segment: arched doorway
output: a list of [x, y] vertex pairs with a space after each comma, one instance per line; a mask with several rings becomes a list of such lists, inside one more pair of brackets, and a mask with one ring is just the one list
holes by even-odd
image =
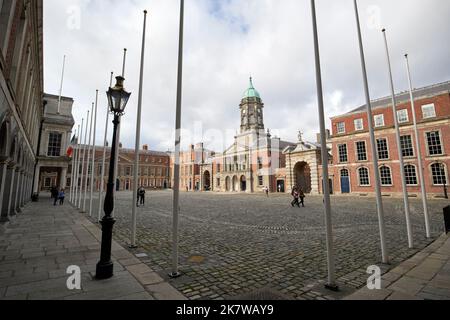
[[239, 190], [239, 181], [237, 176], [234, 176], [233, 179], [232, 186], [233, 190], [231, 191], [235, 192], [238, 192]]
[[1, 125], [0, 132], [0, 155], [7, 156], [8, 154], [7, 150], [8, 140], [7, 142], [8, 135], [8, 131], [6, 121]]
[[297, 186], [301, 189], [307, 194], [311, 193], [312, 189], [311, 174], [311, 170], [309, 165], [305, 162], [300, 162], [295, 165], [294, 170], [295, 182]]
[[211, 189], [211, 175], [209, 171], [207, 171], [204, 173], [203, 182], [203, 187], [204, 191], [210, 191]]
[[242, 176], [240, 180], [241, 187], [241, 191], [243, 192], [246, 192], [247, 190], [247, 183], [246, 176]]
[[116, 191], [120, 191], [120, 180], [118, 179], [116, 179]]
[[230, 177], [226, 177], [225, 184], [226, 192], [229, 192], [230, 191], [230, 187], [231, 181]]
[[340, 173], [341, 185], [341, 193], [346, 194], [350, 193], [350, 182], [349, 171], [346, 169], [342, 169]]

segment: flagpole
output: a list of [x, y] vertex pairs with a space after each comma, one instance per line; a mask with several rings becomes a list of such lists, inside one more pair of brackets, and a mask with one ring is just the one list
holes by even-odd
[[[121, 124], [121, 120], [117, 127], [117, 139], [116, 150], [114, 150], [116, 159], [115, 169], [114, 184], [115, 182], [114, 195], [114, 201], [115, 203], [117, 198], [117, 194], [116, 190], [117, 188], [116, 184], [118, 177], [118, 171], [120, 159], [119, 158], [120, 148]], [[124, 51], [123, 60], [122, 77], [125, 78], [126, 59], [127, 57], [127, 50], [125, 47]], [[114, 219], [115, 215], [115, 208], [112, 213], [112, 216]]]
[[144, 20], [143, 29], [142, 46], [141, 59], [140, 76], [139, 89], [138, 106], [137, 117], [136, 134], [135, 155], [134, 178], [133, 199], [132, 208], [132, 212], [131, 241], [130, 248], [137, 248], [136, 243], [137, 206], [138, 200], [137, 194], [138, 190], [139, 162], [140, 163], [139, 155], [140, 145], [141, 126], [142, 108], [142, 98], [143, 88], [144, 74], [145, 52], [146, 29], [147, 13], [147, 9], [144, 12]]
[[[105, 130], [103, 154], [102, 166], [101, 175], [101, 179], [99, 195], [98, 216], [98, 221], [101, 221], [103, 195], [104, 189], [105, 167], [106, 163], [107, 143], [107, 139], [109, 120], [109, 106], [107, 106], [107, 108]], [[113, 76], [113, 72], [111, 72], [110, 85], [111, 88], [112, 86]]]
[[63, 59], [63, 63], [62, 74], [60, 86], [59, 95], [58, 101], [57, 114], [60, 114], [61, 103], [62, 93], [64, 77], [65, 69], [66, 55], [64, 55]]
[[83, 150], [82, 164], [81, 181], [80, 194], [79, 198], [78, 209], [81, 210], [82, 208], [83, 188], [83, 183], [85, 172], [86, 151], [86, 147], [88, 131], [88, 127], [90, 111], [88, 109], [87, 116], [84, 139]]
[[336, 283], [335, 276], [335, 262], [333, 242], [333, 235], [330, 192], [329, 175], [329, 169], [328, 165], [329, 161], [325, 121], [324, 103], [320, 59], [320, 55], [315, 4], [315, 0], [311, 0], [312, 20], [313, 28], [315, 59], [318, 106], [320, 122], [321, 138], [321, 149], [323, 173], [324, 204], [325, 208], [326, 238], [328, 273], [328, 282], [325, 287], [333, 291], [338, 291], [339, 289]]
[[84, 189], [83, 204], [81, 213], [86, 213], [86, 202], [88, 185], [89, 175], [90, 160], [91, 152], [91, 148], [92, 128], [93, 124], [94, 108], [94, 103], [92, 103], [91, 112], [91, 116], [89, 133], [89, 137], [87, 147], [86, 171], [85, 178]]
[[431, 238], [429, 218], [428, 202], [424, 176], [423, 163], [422, 155], [421, 150], [421, 146], [419, 132], [417, 122], [416, 111], [412, 84], [410, 68], [409, 64], [408, 53], [405, 56], [407, 70], [407, 74], [409, 83], [410, 96], [412, 112], [414, 126], [416, 145], [416, 151], [418, 159], [418, 168], [421, 187], [422, 198], [424, 213], [426, 233], [426, 238]]
[[78, 207], [79, 187], [79, 177], [80, 165], [82, 140], [83, 136], [84, 124], [84, 117], [82, 120], [81, 130], [79, 132], [80, 138], [78, 142], [78, 150], [77, 159], [76, 178], [76, 187], [75, 200], [75, 204], [74, 202], [75, 207]]
[[175, 152], [174, 175], [174, 180], [173, 213], [173, 269], [170, 275], [173, 279], [180, 276], [178, 260], [179, 252], [179, 237], [178, 233], [179, 223], [179, 215], [180, 209], [179, 205], [180, 187], [180, 162], [181, 140], [181, 126], [182, 104], [183, 54], [183, 43], [184, 21], [184, 0], [180, 0], [180, 15], [179, 38], [178, 67], [177, 90], [176, 120], [175, 137]]
[[89, 212], [89, 216], [92, 217], [93, 197], [94, 188], [95, 174], [95, 163], [96, 143], [96, 138], [97, 122], [98, 102], [98, 96], [99, 90], [96, 90], [96, 99], [95, 104], [94, 123], [93, 139], [92, 148], [92, 163], [91, 178], [90, 195]]
[[375, 132], [373, 125], [373, 116], [368, 83], [368, 79], [365, 58], [359, 15], [358, 9], [357, 0], [354, 0], [354, 4], [357, 26], [359, 45], [364, 86], [368, 119], [368, 123], [373, 160], [373, 168], [375, 179], [375, 187], [378, 217], [382, 257], [382, 263], [387, 264], [389, 263], [389, 256], [386, 242], [385, 231], [384, 209], [381, 191], [381, 184], [378, 159], [378, 152], [376, 144]]
[[[70, 179], [71, 179], [70, 189], [70, 193], [69, 202], [72, 203], [73, 197], [73, 189], [74, 191], [73, 185], [75, 161], [76, 152], [76, 148], [74, 147], [72, 155], [72, 162]], [[75, 130], [75, 133], [74, 138], [77, 139], [77, 130]]]
[[394, 120], [396, 133], [397, 147], [399, 156], [401, 181], [402, 187], [406, 222], [407, 230], [408, 244], [410, 249], [414, 248], [412, 229], [410, 218], [410, 206], [407, 186], [406, 182], [405, 167], [404, 162], [403, 151], [401, 145], [401, 137], [397, 111], [397, 104], [393, 80], [392, 70], [389, 51], [386, 33], [386, 29], [383, 29], [382, 31], [384, 38], [388, 68], [389, 72], [390, 83], [390, 87], [392, 95], [392, 107], [394, 116]]

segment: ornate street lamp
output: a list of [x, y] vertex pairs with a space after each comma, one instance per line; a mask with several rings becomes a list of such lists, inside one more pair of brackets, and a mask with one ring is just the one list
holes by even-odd
[[113, 263], [111, 259], [112, 239], [112, 230], [116, 220], [111, 216], [114, 209], [114, 189], [115, 183], [114, 179], [116, 156], [115, 151], [117, 144], [117, 130], [121, 117], [124, 113], [125, 108], [131, 95], [131, 93], [126, 92], [123, 86], [124, 78], [125, 77], [119, 76], [116, 79], [116, 84], [114, 88], [110, 87], [107, 93], [110, 111], [114, 114], [113, 129], [113, 135], [109, 168], [109, 175], [106, 194], [104, 204], [104, 209], [105, 215], [101, 221], [102, 229], [101, 257], [100, 261], [97, 265], [96, 272], [96, 279], [101, 280], [108, 279], [113, 276]]

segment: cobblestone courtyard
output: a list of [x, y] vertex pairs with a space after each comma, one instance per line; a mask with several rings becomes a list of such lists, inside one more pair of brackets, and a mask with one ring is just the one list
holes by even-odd
[[[244, 298], [257, 292], [271, 292], [279, 294], [287, 299], [305, 299], [330, 298], [315, 288], [327, 275], [322, 197], [308, 197], [305, 209], [290, 208], [290, 197], [286, 195], [271, 195], [270, 199], [262, 195], [197, 193], [183, 193], [181, 197], [180, 240], [180, 269], [184, 276], [169, 282], [190, 299], [223, 299]], [[352, 290], [364, 286], [368, 276], [366, 272], [367, 267], [379, 263], [381, 259], [378, 223], [374, 199], [368, 198], [339, 197], [332, 200], [336, 255], [336, 264], [339, 282]], [[140, 259], [165, 278], [171, 267], [172, 192], [147, 193], [147, 207], [138, 209], [138, 250], [133, 250], [133, 254], [147, 254]], [[382, 267], [384, 272], [397, 265], [428, 245], [443, 232], [442, 208], [448, 204], [448, 200], [434, 200], [430, 202], [433, 240], [425, 239], [424, 220], [419, 199], [411, 199], [412, 221], [416, 248], [412, 250], [407, 248], [406, 228], [401, 199], [385, 198], [386, 228], [391, 265]], [[129, 243], [131, 206], [131, 193], [120, 193], [117, 200], [115, 238], [124, 246]]]

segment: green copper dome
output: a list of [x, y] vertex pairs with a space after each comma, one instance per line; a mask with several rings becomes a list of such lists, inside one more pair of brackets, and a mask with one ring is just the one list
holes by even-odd
[[255, 89], [253, 85], [252, 78], [250, 78], [250, 84], [249, 88], [245, 91], [243, 99], [252, 98], [261, 98], [259, 92]]

